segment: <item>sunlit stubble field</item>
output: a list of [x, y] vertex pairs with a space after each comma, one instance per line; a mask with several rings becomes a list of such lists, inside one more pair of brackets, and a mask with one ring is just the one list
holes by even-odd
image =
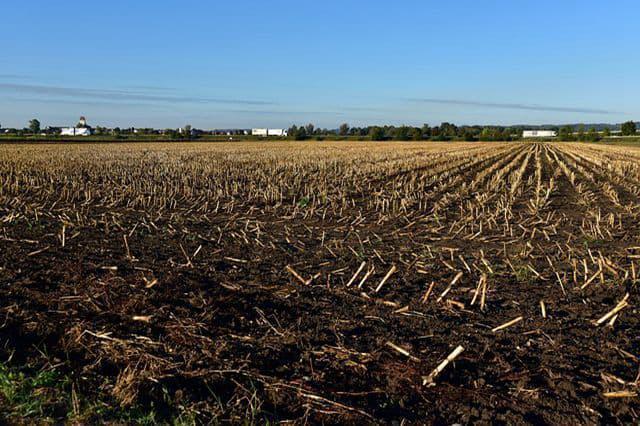
[[4, 420], [47, 419], [55, 421], [181, 421], [383, 423], [394, 421], [437, 422], [631, 423], [639, 420], [640, 332], [637, 307], [640, 260], [640, 149], [565, 143], [304, 143], [4, 145], [0, 150], [0, 406]]

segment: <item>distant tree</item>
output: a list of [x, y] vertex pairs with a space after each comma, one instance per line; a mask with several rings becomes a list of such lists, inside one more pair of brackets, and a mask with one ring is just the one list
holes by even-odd
[[36, 119], [33, 119], [29, 121], [28, 128], [31, 133], [36, 134], [40, 132], [41, 126], [40, 122]]
[[184, 126], [182, 130], [183, 134], [183, 138], [184, 137], [190, 140], [192, 137], [192, 126], [189, 124], [188, 124]]
[[422, 129], [415, 127], [417, 128], [412, 128], [410, 134], [411, 132], [411, 139], [418, 141], [423, 140], [424, 138], [423, 134]]
[[304, 126], [299, 126], [293, 136], [295, 140], [306, 140], [308, 136], [307, 132]]
[[629, 121], [622, 124], [621, 129], [622, 135], [627, 136], [635, 135], [636, 133], [636, 126], [635, 122], [631, 121]]
[[575, 139], [573, 135], [573, 128], [570, 126], [565, 126], [561, 128], [560, 129], [558, 134], [559, 140], [564, 141], [571, 141]]
[[577, 138], [580, 141], [584, 141], [585, 139], [585, 128], [584, 124], [580, 124], [578, 127]]
[[586, 135], [586, 139], [593, 142], [597, 141], [601, 138], [600, 137], [595, 127], [591, 127], [588, 131]]
[[346, 123], [344, 123], [339, 126], [339, 134], [340, 136], [344, 136], [348, 135], [349, 129], [349, 125]]
[[307, 134], [308, 135], [310, 136], [314, 134], [315, 127], [314, 124], [310, 123], [308, 124], [307, 124], [305, 129]]
[[294, 138], [295, 138], [296, 135], [298, 131], [298, 127], [294, 124], [288, 129], [288, 133], [289, 137]]
[[488, 127], [485, 127], [481, 132], [478, 138], [482, 141], [489, 141], [494, 140], [495, 134], [494, 130]]
[[453, 124], [446, 122], [442, 122], [439, 128], [440, 132], [440, 136], [444, 136], [446, 138], [454, 138], [457, 136], [458, 132], [458, 127]]
[[371, 140], [376, 141], [380, 141], [385, 140], [385, 130], [379, 126], [375, 126], [370, 128], [369, 133]]
[[463, 137], [465, 141], [476, 141], [475, 136], [472, 130], [468, 129], [463, 132]]
[[606, 126], [603, 130], [602, 134], [604, 138], [610, 137], [611, 133], [610, 129], [607, 127]]
[[429, 139], [431, 136], [431, 129], [429, 125], [428, 124], [424, 124], [422, 127], [421, 132], [423, 140], [424, 139]]
[[395, 129], [393, 136], [393, 139], [396, 140], [404, 141], [409, 140], [410, 136], [410, 131], [411, 129], [407, 126], [403, 125]]

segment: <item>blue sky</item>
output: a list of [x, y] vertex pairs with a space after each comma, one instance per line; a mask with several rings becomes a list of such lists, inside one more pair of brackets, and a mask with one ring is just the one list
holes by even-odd
[[590, 0], [485, 0], [415, 1], [305, 0], [233, 1], [113, 0], [97, 2], [8, 0], [2, 6], [0, 32], [0, 124], [5, 127], [22, 127], [35, 116], [45, 125], [68, 125], [84, 114], [92, 125], [174, 128], [188, 123], [201, 128], [254, 127], [261, 126], [284, 127], [311, 122], [323, 127], [336, 127], [343, 122], [358, 125], [387, 123], [418, 125], [424, 123], [493, 124], [589, 122], [618, 122], [640, 118], [640, 1], [628, 0], [610, 2]]

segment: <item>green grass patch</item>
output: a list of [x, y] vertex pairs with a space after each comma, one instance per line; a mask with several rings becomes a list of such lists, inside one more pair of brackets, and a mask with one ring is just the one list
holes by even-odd
[[195, 414], [187, 409], [176, 407], [176, 414], [168, 418], [161, 418], [153, 408], [137, 406], [122, 408], [110, 397], [106, 395], [102, 398], [83, 395], [75, 390], [71, 377], [55, 369], [36, 370], [11, 366], [0, 362], [0, 423], [26, 423], [45, 424], [78, 423], [90, 424], [112, 422], [125, 424], [148, 425], [164, 424], [169, 425], [193, 425], [197, 423]]

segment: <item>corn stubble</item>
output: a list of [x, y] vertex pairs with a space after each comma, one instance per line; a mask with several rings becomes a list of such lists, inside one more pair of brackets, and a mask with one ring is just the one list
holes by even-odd
[[[397, 420], [471, 422], [483, 419], [501, 403], [502, 421], [638, 421], [639, 323], [637, 310], [640, 252], [640, 150], [629, 148], [565, 143], [308, 143], [53, 145], [3, 146], [0, 152], [0, 285], [0, 336], [4, 354], [18, 349], [38, 354], [15, 338], [29, 333], [52, 341], [49, 351], [62, 360], [75, 353], [71, 366], [89, 385], [84, 391], [105, 396], [123, 407], [151, 403], [185, 408], [204, 421], [278, 420], [348, 422]], [[553, 417], [561, 403], [563, 417]]]

